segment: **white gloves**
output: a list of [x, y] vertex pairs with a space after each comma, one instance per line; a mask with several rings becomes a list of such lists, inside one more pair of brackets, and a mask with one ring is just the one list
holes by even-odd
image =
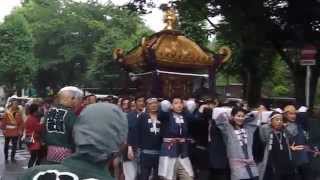
[[162, 100], [164, 101], [161, 101], [160, 106], [162, 111], [165, 112], [169, 112], [171, 105], [170, 101], [166, 100]]

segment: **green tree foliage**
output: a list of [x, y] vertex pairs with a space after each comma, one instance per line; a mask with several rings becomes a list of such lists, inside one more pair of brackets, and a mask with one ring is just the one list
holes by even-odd
[[263, 94], [269, 96], [293, 96], [294, 92], [293, 93], [292, 75], [287, 65], [284, 61], [281, 61], [280, 56], [276, 57], [275, 57], [272, 69], [272, 71], [268, 77], [267, 76], [266, 81], [263, 86], [264, 88]]
[[25, 18], [18, 14], [13, 13], [12, 15], [6, 17], [4, 23], [0, 25], [0, 75], [1, 77], [0, 82], [5, 85], [10, 90], [17, 89], [27, 86], [32, 80], [35, 71], [38, 64], [36, 60], [33, 55], [33, 42], [32, 35], [27, 22]]
[[200, 45], [203, 46], [207, 46], [208, 42], [208, 37], [210, 34], [208, 31], [207, 26], [206, 15], [207, 14], [203, 13], [207, 11], [207, 6], [201, 6], [202, 4], [195, 1], [186, 2], [186, 0], [181, 0], [183, 1], [179, 1], [175, 2], [175, 5], [178, 11], [179, 15], [179, 29], [188, 37], [189, 37]]
[[[112, 56], [114, 49], [118, 47], [124, 48], [126, 52], [138, 45], [143, 37], [150, 35], [152, 32], [142, 24], [141, 20], [136, 16], [132, 16], [128, 21], [124, 21], [117, 19], [111, 19], [111, 21], [119, 21], [118, 23], [124, 23], [120, 25], [108, 28], [108, 32], [100, 41], [95, 44], [94, 48], [95, 48], [92, 61], [89, 67], [89, 70], [87, 74], [89, 80], [95, 80], [96, 85], [105, 88], [121, 88], [127, 85], [126, 82], [127, 75], [125, 71], [124, 72], [119, 63], [115, 62]], [[119, 15], [118, 17], [121, 18], [130, 16], [130, 14], [127, 10], [126, 14]], [[120, 29], [125, 27], [131, 29], [126, 32]], [[116, 90], [109, 92], [112, 93], [117, 93]], [[119, 82], [123, 83], [119, 87]], [[134, 32], [135, 33], [131, 33], [129, 31]]]
[[120, 67], [113, 63], [112, 54], [112, 50], [117, 47], [132, 47], [136, 42], [138, 36], [143, 34], [140, 29], [147, 29], [137, 14], [129, 12], [110, 3], [105, 4], [101, 4], [93, 0], [86, 2], [77, 2], [69, 0], [30, 0], [24, 2], [23, 7], [18, 10], [18, 13], [23, 15], [29, 23], [35, 40], [34, 49], [34, 56], [40, 60], [40, 64], [35, 81], [38, 90], [44, 90], [48, 85], [55, 90], [65, 85], [76, 85], [81, 87], [88, 86], [99, 86], [105, 79], [110, 74], [120, 71]]

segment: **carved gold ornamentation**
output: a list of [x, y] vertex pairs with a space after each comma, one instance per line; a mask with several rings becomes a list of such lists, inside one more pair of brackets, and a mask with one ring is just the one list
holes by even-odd
[[113, 50], [113, 57], [114, 59], [120, 61], [118, 62], [122, 62], [124, 55], [124, 50], [121, 48], [117, 48]]
[[221, 47], [219, 50], [219, 54], [223, 55], [224, 56], [222, 62], [223, 63], [224, 63], [230, 59], [232, 53], [231, 49], [225, 46]]
[[175, 10], [171, 8], [165, 11], [164, 19], [164, 23], [166, 23], [165, 29], [168, 30], [174, 30], [176, 28], [177, 18], [176, 13], [175, 15]]
[[[210, 68], [217, 68], [220, 63], [225, 63], [230, 59], [232, 52], [228, 47], [222, 47], [216, 52], [211, 52], [210, 50], [201, 47], [193, 41], [185, 36], [183, 34], [176, 30], [177, 18], [175, 10], [171, 9], [165, 9], [164, 21], [166, 24], [165, 29], [148, 37], [143, 37], [139, 45], [124, 55], [123, 49], [118, 48], [114, 50], [113, 54], [115, 59], [119, 62], [128, 67], [129, 71], [144, 72], [150, 71], [150, 65], [155, 65], [156, 69], [165, 70], [176, 72], [202, 72], [206, 71]], [[179, 95], [179, 96], [188, 97], [192, 94], [193, 78], [177, 75], [159, 74], [161, 86], [162, 86], [162, 96], [167, 97], [173, 97]], [[147, 91], [150, 92], [152, 88], [152, 76], [141, 76], [142, 87], [144, 87], [143, 91]]]
[[[181, 69], [205, 69], [213, 65], [213, 61], [218, 60], [214, 58], [214, 53], [208, 50], [201, 47], [178, 31], [174, 30], [176, 23], [177, 18], [174, 9], [169, 9], [165, 11], [164, 20], [166, 24], [165, 30], [159, 32], [152, 35], [148, 37], [143, 37], [139, 46], [132, 50], [125, 56], [123, 54], [123, 50], [119, 49], [116, 49], [114, 55], [116, 57], [121, 57], [125, 65], [133, 67], [139, 66], [143, 68], [147, 66], [148, 62], [149, 53], [150, 48], [154, 50], [156, 63], [159, 68], [168, 68], [170, 69], [175, 68], [176, 70]], [[227, 47], [221, 47], [217, 53], [219, 54], [218, 58], [222, 58], [222, 63], [226, 62], [231, 56], [231, 50]]]

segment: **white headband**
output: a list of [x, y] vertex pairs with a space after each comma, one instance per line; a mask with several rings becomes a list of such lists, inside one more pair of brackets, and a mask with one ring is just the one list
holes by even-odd
[[158, 99], [156, 98], [150, 98], [145, 101], [148, 103], [158, 102]]
[[271, 123], [271, 120], [275, 118], [280, 117], [282, 118], [282, 115], [280, 114], [275, 114], [269, 118], [269, 119]]

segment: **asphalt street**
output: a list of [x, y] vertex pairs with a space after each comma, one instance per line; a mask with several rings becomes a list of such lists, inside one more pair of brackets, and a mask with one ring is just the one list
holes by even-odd
[[13, 164], [10, 160], [10, 158], [8, 163], [5, 163], [4, 152], [3, 154], [4, 142], [4, 137], [0, 135], [0, 176], [2, 179], [0, 180], [16, 180], [27, 168], [27, 162], [30, 156], [28, 151], [25, 149], [21, 150], [17, 150], [16, 157], [16, 162], [14, 163]]

